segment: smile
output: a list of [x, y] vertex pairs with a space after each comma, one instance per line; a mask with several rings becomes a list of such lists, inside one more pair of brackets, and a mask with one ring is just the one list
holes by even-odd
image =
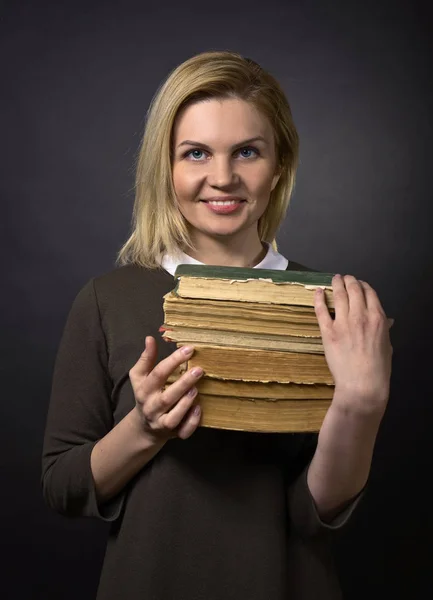
[[241, 203], [243, 200], [241, 201], [240, 199], [239, 201], [235, 200], [231, 200], [227, 201], [207, 201], [207, 203], [212, 205], [219, 206], [228, 206]]
[[214, 213], [221, 214], [228, 214], [239, 210], [241, 206], [245, 205], [246, 200], [230, 200], [226, 201], [200, 201], [206, 205], [206, 207]]

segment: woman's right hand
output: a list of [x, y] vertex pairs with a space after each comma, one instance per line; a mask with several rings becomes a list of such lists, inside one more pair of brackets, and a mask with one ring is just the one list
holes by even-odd
[[195, 384], [204, 372], [198, 367], [192, 368], [164, 390], [168, 378], [178, 367], [192, 356], [194, 349], [189, 347], [183, 347], [176, 350], [169, 356], [161, 361], [155, 366], [157, 355], [157, 347], [155, 339], [151, 336], [147, 336], [144, 351], [137, 362], [129, 371], [129, 375], [135, 398], [137, 412], [143, 431], [157, 442], [166, 441], [171, 438], [178, 437], [182, 439], [187, 439], [193, 434], [199, 424], [201, 414], [199, 405], [193, 405], [194, 399], [197, 394]]

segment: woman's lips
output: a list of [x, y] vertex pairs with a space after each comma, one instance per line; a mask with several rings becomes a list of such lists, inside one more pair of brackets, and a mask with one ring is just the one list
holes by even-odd
[[246, 201], [237, 201], [229, 203], [224, 204], [220, 203], [214, 203], [202, 201], [207, 207], [211, 211], [216, 214], [230, 214], [239, 210], [243, 205]]

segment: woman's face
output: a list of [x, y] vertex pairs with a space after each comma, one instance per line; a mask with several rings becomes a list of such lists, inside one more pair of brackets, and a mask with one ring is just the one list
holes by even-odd
[[[252, 229], [257, 232], [257, 222], [267, 207], [271, 192], [277, 184], [275, 144], [273, 130], [268, 120], [249, 103], [236, 99], [211, 100], [194, 103], [178, 115], [173, 132], [173, 182], [180, 210], [189, 224], [192, 240], [196, 243], [210, 237], [233, 236]], [[223, 200], [225, 196], [235, 196], [235, 203], [223, 205], [209, 202], [210, 197]]]

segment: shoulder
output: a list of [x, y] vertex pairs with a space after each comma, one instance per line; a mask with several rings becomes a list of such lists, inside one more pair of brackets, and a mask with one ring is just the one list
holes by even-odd
[[91, 280], [93, 285], [99, 306], [116, 304], [116, 300], [124, 305], [133, 302], [146, 302], [153, 297], [159, 301], [164, 294], [174, 287], [174, 280], [172, 276], [164, 270], [152, 270], [136, 265], [131, 264], [116, 268], [103, 274], [96, 276]]
[[166, 285], [168, 282], [173, 283], [173, 277], [164, 270], [152, 270], [133, 264], [116, 268], [93, 278], [95, 289], [101, 294], [107, 293], [111, 294], [117, 290], [121, 290], [124, 292], [128, 289], [134, 289], [149, 285]]

